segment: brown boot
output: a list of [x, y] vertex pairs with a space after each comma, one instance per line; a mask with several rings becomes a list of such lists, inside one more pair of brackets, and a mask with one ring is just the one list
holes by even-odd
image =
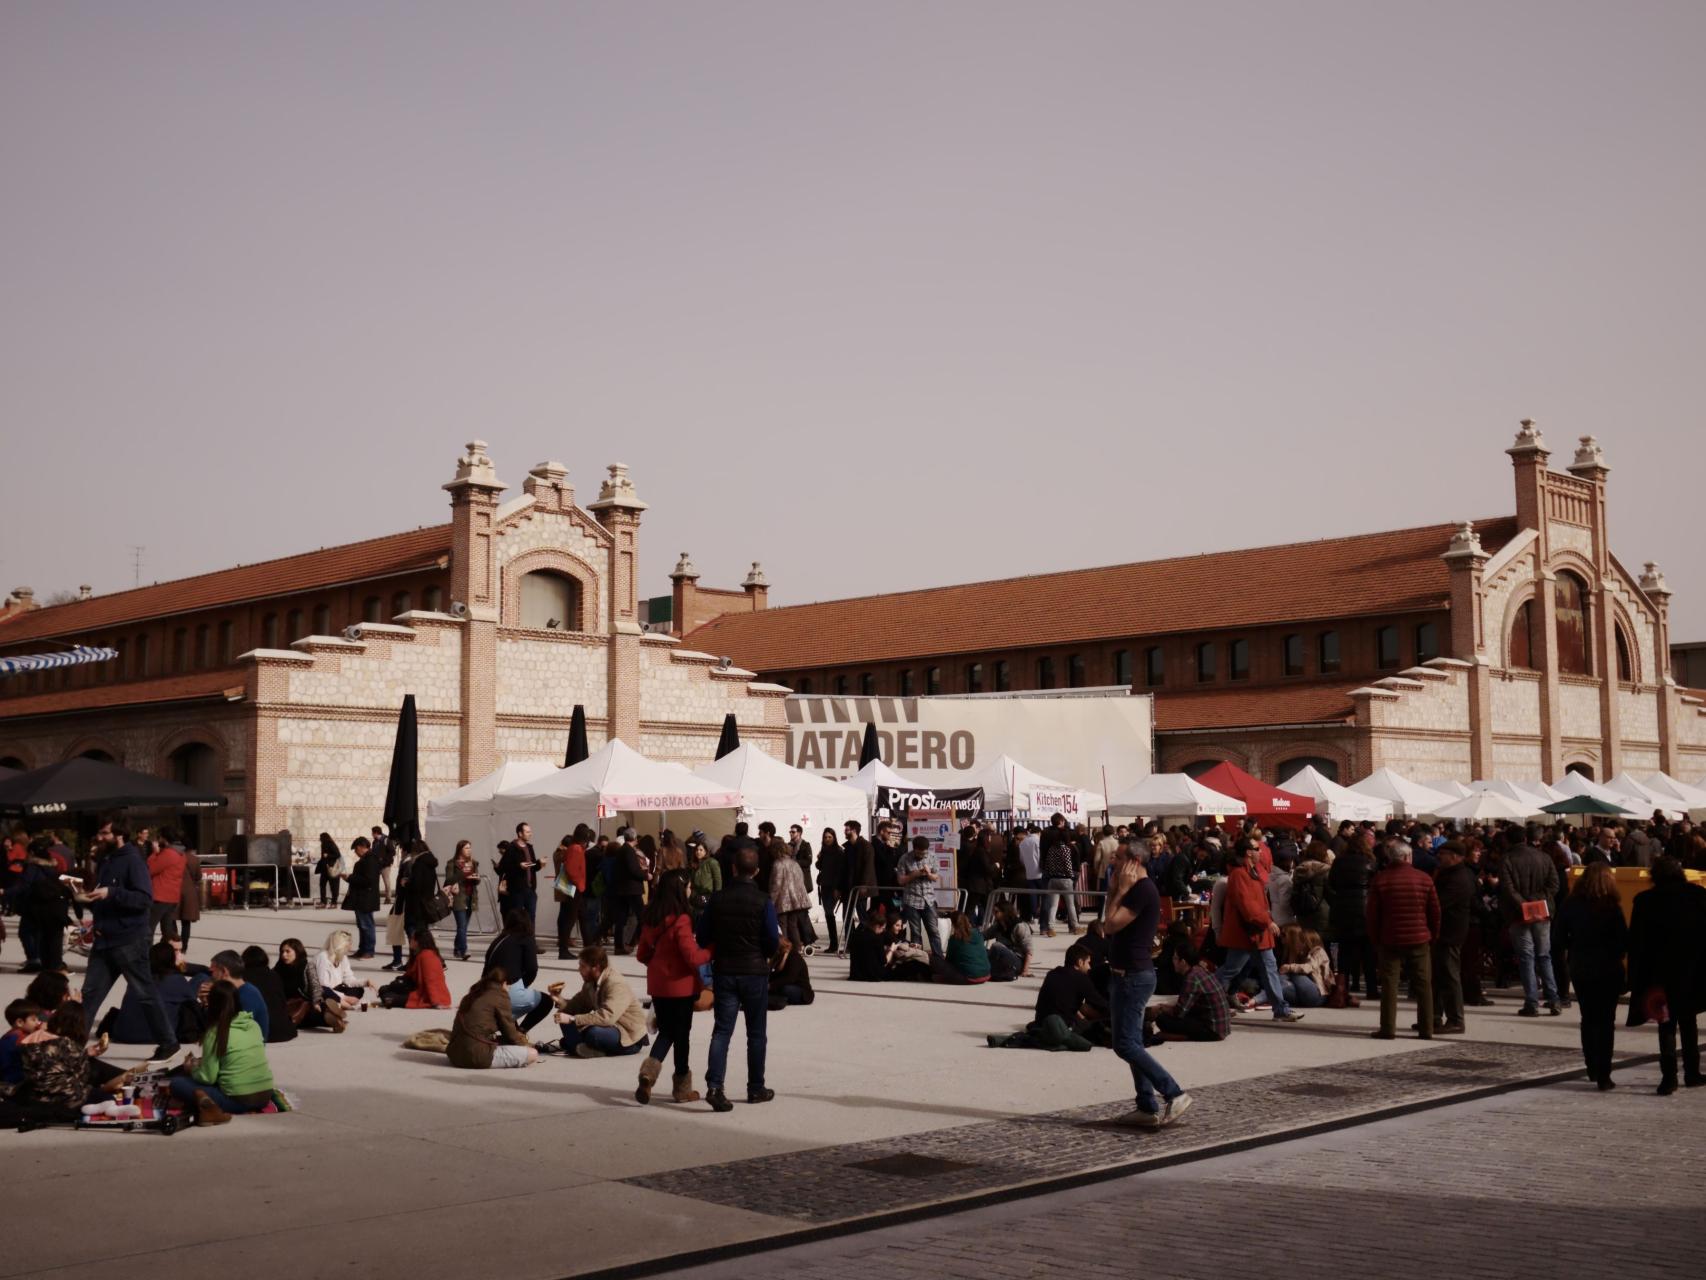
[[691, 1072], [674, 1075], [672, 1099], [677, 1103], [690, 1103], [700, 1100], [701, 1095], [693, 1086], [693, 1076]]
[[335, 1033], [341, 1033], [346, 1030], [347, 1021], [341, 1001], [336, 997], [331, 997], [324, 1001], [322, 1008], [322, 1015], [327, 1026]]
[[647, 1055], [642, 1061], [639, 1071], [639, 1082], [634, 1095], [637, 1102], [644, 1105], [649, 1103], [653, 1089], [660, 1077], [662, 1063], [658, 1060]]
[[197, 1123], [203, 1125], [222, 1125], [230, 1122], [232, 1116], [219, 1107], [204, 1094], [198, 1094], [197, 1109]]

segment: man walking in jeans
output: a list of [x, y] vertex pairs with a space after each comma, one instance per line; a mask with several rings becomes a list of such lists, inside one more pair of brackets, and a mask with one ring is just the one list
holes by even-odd
[[747, 1043], [748, 1103], [764, 1103], [774, 1098], [774, 1091], [764, 1086], [770, 958], [776, 952], [779, 939], [778, 920], [773, 902], [755, 883], [761, 859], [756, 846], [741, 847], [732, 858], [734, 881], [712, 896], [698, 922], [695, 936], [701, 948], [713, 948], [714, 1024], [706, 1071], [707, 1101], [719, 1113], [733, 1109], [724, 1092], [727, 1058], [737, 1015], [744, 1017]]
[[180, 1046], [157, 993], [148, 962], [148, 949], [152, 940], [151, 915], [153, 896], [151, 879], [140, 849], [110, 822], [104, 822], [97, 833], [96, 887], [75, 900], [90, 905], [95, 932], [82, 990], [82, 1002], [90, 1027], [96, 1026], [101, 1005], [120, 976], [125, 978], [128, 989], [137, 995], [145, 1022], [157, 1043], [151, 1059], [164, 1063], [179, 1054]]
[[1500, 889], [1524, 991], [1524, 1004], [1518, 1014], [1525, 1017], [1539, 1017], [1538, 999], [1543, 988], [1548, 1014], [1560, 1017], [1559, 995], [1550, 956], [1551, 905], [1559, 886], [1558, 871], [1549, 857], [1527, 840], [1508, 849], [1502, 864]]
[[1157, 978], [1153, 961], [1154, 938], [1160, 915], [1160, 894], [1145, 870], [1150, 848], [1146, 841], [1136, 840], [1116, 851], [1111, 901], [1117, 903], [1107, 914], [1104, 927], [1108, 939], [1110, 974], [1109, 996], [1113, 1046], [1117, 1056], [1129, 1064], [1136, 1089], [1136, 1103], [1131, 1122], [1146, 1128], [1159, 1128], [1179, 1120], [1191, 1104], [1191, 1098], [1144, 1047], [1145, 1007], [1156, 990]]

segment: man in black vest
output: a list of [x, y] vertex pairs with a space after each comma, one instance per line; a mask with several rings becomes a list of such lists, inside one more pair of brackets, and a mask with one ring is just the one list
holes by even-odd
[[780, 929], [773, 901], [755, 885], [760, 859], [757, 847], [741, 847], [733, 856], [734, 880], [712, 896], [698, 923], [695, 935], [700, 946], [713, 949], [714, 1026], [706, 1071], [708, 1104], [718, 1113], [733, 1109], [724, 1092], [727, 1058], [737, 1015], [744, 1015], [747, 1044], [748, 1103], [761, 1103], [774, 1099], [774, 1091], [764, 1086], [770, 959], [777, 949]]

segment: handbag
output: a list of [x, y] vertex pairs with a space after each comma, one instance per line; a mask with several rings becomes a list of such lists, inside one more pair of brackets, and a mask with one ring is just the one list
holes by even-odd
[[566, 866], [558, 870], [553, 886], [553, 893], [556, 901], [563, 902], [572, 900], [576, 894], [575, 884], [569, 876]]
[[300, 1026], [304, 1023], [311, 1009], [310, 1002], [304, 998], [295, 996], [287, 998], [285, 1002], [285, 1008], [288, 1016], [293, 1025]]
[[436, 924], [451, 914], [453, 899], [448, 890], [441, 888], [423, 905], [423, 914], [428, 924]]
[[1521, 920], [1523, 924], [1543, 923], [1550, 919], [1549, 905], [1545, 899], [1530, 901], [1524, 901], [1521, 905]]

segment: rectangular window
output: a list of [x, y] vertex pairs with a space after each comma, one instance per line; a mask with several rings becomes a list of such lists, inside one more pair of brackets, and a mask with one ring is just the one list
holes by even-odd
[[1429, 622], [1420, 624], [1415, 628], [1415, 659], [1418, 664], [1427, 662], [1440, 656], [1437, 624]]
[[1199, 683], [1213, 682], [1216, 678], [1218, 658], [1216, 645], [1212, 642], [1198, 643], [1195, 650], [1196, 662], [1196, 678]]
[[218, 638], [218, 646], [219, 660], [221, 664], [228, 664], [234, 661], [235, 657], [234, 646], [234, 627], [232, 621], [226, 620], [219, 623]]
[[1144, 684], [1148, 687], [1158, 687], [1164, 685], [1165, 669], [1163, 650], [1158, 646], [1153, 646], [1146, 649], [1144, 654], [1145, 670]]
[[1113, 653], [1114, 684], [1128, 686], [1132, 683], [1133, 677], [1132, 655], [1129, 649], [1119, 649]]
[[1054, 661], [1052, 656], [1045, 656], [1038, 659], [1036, 663], [1036, 689], [1052, 689], [1055, 685]]
[[1229, 673], [1232, 680], [1248, 680], [1250, 673], [1250, 648], [1248, 640], [1240, 638], [1231, 642], [1229, 646]]
[[196, 628], [195, 639], [195, 666], [199, 669], [206, 669], [211, 664], [211, 631], [208, 624], [201, 624]]
[[132, 671], [133, 677], [140, 678], [146, 677], [149, 673], [150, 645], [150, 637], [146, 634], [141, 634], [136, 637], [133, 653]]
[[1340, 642], [1337, 631], [1329, 631], [1320, 635], [1318, 644], [1319, 654], [1319, 671], [1324, 674], [1339, 672], [1341, 665]]
[[965, 691], [969, 693], [981, 693], [983, 689], [983, 665], [979, 663], [967, 664], [965, 671]]
[[874, 696], [876, 691], [876, 683], [874, 674], [867, 672], [860, 675], [860, 696]]
[[994, 688], [996, 692], [1006, 692], [1011, 690], [1011, 683], [1010, 664], [1005, 660], [999, 660], [994, 663]]
[[1380, 669], [1396, 669], [1400, 664], [1400, 659], [1398, 629], [1394, 626], [1384, 626], [1376, 629], [1375, 638], [1377, 665]]
[[899, 696], [910, 697], [914, 695], [914, 671], [907, 669], [898, 673], [897, 690]]
[[925, 684], [926, 695], [939, 695], [942, 691], [942, 675], [940, 666], [933, 666], [926, 669]]
[[1068, 687], [1075, 688], [1084, 688], [1087, 682], [1085, 659], [1080, 655], [1075, 654], [1068, 657]]
[[1283, 643], [1283, 653], [1284, 675], [1289, 676], [1298, 676], [1304, 674], [1305, 665], [1304, 644], [1302, 635], [1293, 634], [1285, 637]]
[[187, 669], [188, 661], [188, 628], [180, 627], [174, 630], [172, 638], [171, 663], [173, 672], [183, 672]]

